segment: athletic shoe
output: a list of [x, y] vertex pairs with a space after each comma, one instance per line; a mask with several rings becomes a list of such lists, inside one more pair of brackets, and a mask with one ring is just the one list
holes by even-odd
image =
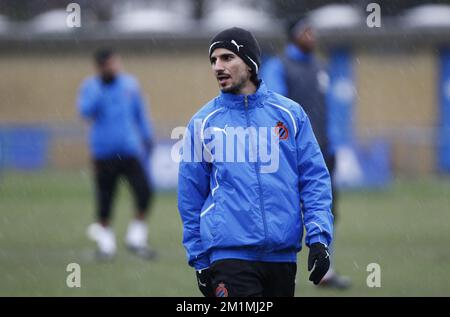
[[105, 227], [97, 223], [94, 223], [89, 226], [87, 231], [88, 237], [97, 243], [97, 258], [100, 260], [111, 260], [114, 256], [117, 250], [115, 236], [113, 231], [110, 227]]
[[144, 221], [134, 219], [128, 226], [125, 242], [128, 249], [136, 255], [142, 258], [149, 260], [156, 258], [156, 251], [149, 246], [147, 241], [148, 237], [148, 230], [147, 225]]

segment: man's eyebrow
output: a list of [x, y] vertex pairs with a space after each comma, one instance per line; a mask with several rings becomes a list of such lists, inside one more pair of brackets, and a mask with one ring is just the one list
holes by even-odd
[[217, 57], [223, 58], [228, 58], [226, 57], [230, 58], [228, 57], [234, 57], [235, 54], [231, 53], [222, 53], [224, 54], [221, 54]]
[[211, 59], [215, 59], [225, 57], [231, 57], [236, 55], [233, 53], [224, 53], [216, 56], [214, 55], [211, 56]]

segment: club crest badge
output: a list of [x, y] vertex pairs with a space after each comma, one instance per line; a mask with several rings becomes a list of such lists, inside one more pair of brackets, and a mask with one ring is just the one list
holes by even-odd
[[285, 140], [288, 138], [289, 134], [289, 132], [287, 128], [283, 123], [284, 122], [278, 121], [275, 127], [275, 132], [277, 136], [278, 136], [280, 140]]
[[228, 292], [227, 288], [226, 288], [224, 283], [220, 283], [216, 289], [215, 292], [216, 297], [228, 297]]

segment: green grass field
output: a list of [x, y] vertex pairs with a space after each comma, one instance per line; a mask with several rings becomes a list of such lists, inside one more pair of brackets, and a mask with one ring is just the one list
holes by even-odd
[[[129, 254], [122, 244], [127, 224], [132, 212], [132, 203], [126, 187], [122, 185], [115, 209], [114, 224], [119, 244], [119, 251], [114, 263], [96, 263], [93, 257], [94, 246], [85, 235], [86, 228], [93, 220], [93, 199], [91, 179], [89, 171], [71, 172], [46, 171], [33, 173], [3, 172], [0, 176], [0, 296], [199, 296], [193, 270], [187, 266], [181, 242], [181, 222], [178, 216], [175, 193], [158, 193], [150, 220], [150, 240], [161, 255], [157, 261], [147, 262]], [[307, 282], [306, 262], [307, 252], [302, 251], [299, 256], [296, 296], [450, 296], [450, 178], [428, 178], [426, 179], [397, 181], [385, 190], [372, 192], [360, 191], [342, 193], [339, 208], [342, 215], [338, 223], [336, 241], [336, 264], [338, 271], [353, 278], [353, 288], [343, 292], [319, 289]], [[66, 267], [71, 261], [81, 265], [81, 288], [67, 288], [66, 283]], [[381, 266], [381, 288], [370, 288], [366, 287], [367, 265], [374, 262]]]

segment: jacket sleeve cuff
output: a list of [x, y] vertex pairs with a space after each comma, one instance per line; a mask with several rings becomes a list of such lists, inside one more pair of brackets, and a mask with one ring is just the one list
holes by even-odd
[[193, 261], [193, 267], [194, 267], [196, 271], [205, 269], [209, 267], [210, 265], [209, 257], [208, 255], [204, 255], [200, 257]]
[[315, 243], [320, 243], [324, 245], [325, 247], [329, 247], [328, 246], [326, 235], [322, 234], [317, 234], [307, 239], [306, 244], [308, 247]]

